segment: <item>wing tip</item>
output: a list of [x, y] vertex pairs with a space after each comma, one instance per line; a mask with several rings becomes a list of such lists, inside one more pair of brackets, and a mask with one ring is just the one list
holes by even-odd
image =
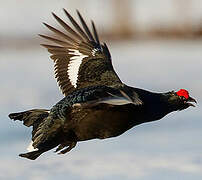
[[71, 16], [65, 8], [63, 8], [63, 10], [68, 17], [72, 17]]

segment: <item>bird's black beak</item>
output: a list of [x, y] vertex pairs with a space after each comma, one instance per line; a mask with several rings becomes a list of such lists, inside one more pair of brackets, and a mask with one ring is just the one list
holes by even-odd
[[190, 97], [187, 99], [187, 103], [190, 107], [191, 106], [195, 107], [195, 105], [190, 102], [192, 102], [197, 104], [197, 102], [194, 98]]

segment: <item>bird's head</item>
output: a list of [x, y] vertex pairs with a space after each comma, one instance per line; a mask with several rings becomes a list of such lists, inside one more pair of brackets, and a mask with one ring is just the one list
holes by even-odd
[[180, 89], [179, 91], [175, 92], [174, 91], [170, 92], [170, 96], [168, 100], [170, 105], [174, 108], [176, 109], [174, 110], [183, 110], [191, 106], [194, 107], [196, 106], [192, 103], [197, 103], [195, 99], [189, 96], [189, 92], [188, 91], [184, 89]]

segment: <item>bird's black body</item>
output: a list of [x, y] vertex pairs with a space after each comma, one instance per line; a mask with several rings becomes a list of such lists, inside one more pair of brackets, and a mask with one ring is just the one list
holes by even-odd
[[[63, 99], [54, 106], [51, 110], [50, 114], [52, 113], [60, 118], [66, 118], [67, 128], [71, 128], [74, 132], [77, 139], [77, 141], [82, 141], [97, 138], [102, 139], [117, 136], [121, 134], [136, 125], [143, 123], [143, 122], [156, 120], [164, 116], [166, 114], [161, 114], [157, 112], [151, 119], [147, 119], [149, 117], [143, 116], [148, 114], [150, 109], [146, 108], [153, 104], [152, 99], [143, 103], [139, 105], [129, 104], [118, 106], [110, 104], [101, 103], [99, 104], [94, 103], [85, 104], [86, 102], [90, 102], [96, 99], [100, 99], [102, 95], [106, 96], [107, 90], [113, 90], [115, 95], [116, 89], [112, 89], [108, 87], [102, 86], [94, 86], [96, 87], [85, 88], [81, 90], [74, 92]], [[126, 86], [119, 89], [125, 89], [128, 95], [133, 95], [133, 92], [136, 93], [137, 88], [126, 87]], [[75, 106], [72, 104], [76, 104], [81, 102], [81, 106]], [[162, 100], [159, 97], [157, 104]], [[96, 91], [100, 89], [102, 91]], [[145, 93], [147, 91], [141, 91]]]
[[72, 37], [61, 32], [49, 25], [45, 24], [51, 31], [55, 32], [58, 36], [63, 38], [62, 40], [42, 35], [41, 36], [60, 45], [60, 46], [42, 44], [44, 45], [52, 55], [51, 57], [54, 61], [55, 65], [55, 72], [58, 83], [65, 97], [49, 110], [43, 109], [35, 109], [17, 113], [13, 113], [8, 116], [12, 119], [23, 121], [24, 125], [33, 127], [32, 138], [33, 142], [31, 152], [19, 155], [31, 159], [35, 159], [43, 153], [57, 146], [56, 152], [63, 154], [69, 151], [80, 141], [84, 141], [97, 138], [102, 139], [118, 136], [133, 127], [142, 123], [158, 120], [171, 112], [184, 109], [194, 105], [188, 102], [196, 102], [193, 98], [189, 97], [187, 90], [181, 90], [177, 92], [155, 93], [140, 89], [127, 86], [118, 77], [113, 68], [109, 51], [105, 43], [101, 45], [93, 22], [92, 21], [93, 32], [93, 36], [79, 12], [77, 12], [83, 27], [83, 30], [68, 13], [65, 9], [66, 14], [76, 30], [74, 30], [62, 20], [54, 14], [53, 15], [56, 19]]

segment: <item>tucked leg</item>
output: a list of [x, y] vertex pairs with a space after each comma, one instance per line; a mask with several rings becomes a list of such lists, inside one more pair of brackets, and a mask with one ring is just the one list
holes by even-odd
[[[58, 154], [64, 154], [68, 152], [76, 146], [77, 142], [71, 142], [71, 144], [68, 144], [68, 147], [58, 153]], [[56, 152], [64, 148], [64, 147], [66, 147], [67, 145], [65, 146], [62, 145], [62, 146], [61, 145], [57, 148]], [[58, 149], [60, 149], [58, 150]], [[61, 147], [60, 146], [61, 146]], [[62, 147], [63, 146], [63, 147]]]

